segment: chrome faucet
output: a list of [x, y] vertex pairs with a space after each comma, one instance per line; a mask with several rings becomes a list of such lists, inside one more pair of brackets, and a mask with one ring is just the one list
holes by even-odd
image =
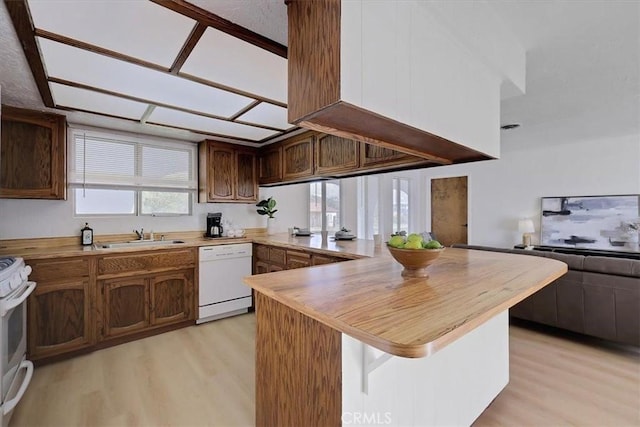
[[139, 240], [144, 240], [144, 230], [142, 227], [140, 231], [139, 231], [135, 229], [133, 230], [136, 234]]

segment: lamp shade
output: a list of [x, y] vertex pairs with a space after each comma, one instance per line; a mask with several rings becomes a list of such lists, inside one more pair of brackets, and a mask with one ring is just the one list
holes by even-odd
[[535, 229], [533, 221], [530, 219], [520, 219], [518, 223], [518, 229], [520, 233], [534, 233]]

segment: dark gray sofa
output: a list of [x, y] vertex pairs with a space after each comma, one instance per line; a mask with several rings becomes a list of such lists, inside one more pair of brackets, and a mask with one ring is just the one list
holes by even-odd
[[513, 307], [509, 312], [512, 317], [523, 319], [625, 344], [640, 346], [640, 260], [566, 254], [553, 252], [500, 248], [457, 244], [452, 247], [512, 253], [553, 258], [567, 263], [569, 270], [566, 274]]

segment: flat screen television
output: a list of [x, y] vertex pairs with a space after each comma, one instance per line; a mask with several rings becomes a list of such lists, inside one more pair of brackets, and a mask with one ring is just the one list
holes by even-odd
[[631, 252], [640, 252], [639, 244], [640, 226], [640, 195], [626, 195], [563, 197], [542, 197], [541, 233], [541, 245], [546, 246], [564, 247]]

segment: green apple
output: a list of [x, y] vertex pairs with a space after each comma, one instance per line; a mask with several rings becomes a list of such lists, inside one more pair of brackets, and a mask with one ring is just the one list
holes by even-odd
[[442, 245], [436, 240], [432, 240], [426, 243], [422, 246], [426, 249], [438, 249], [442, 248]]
[[410, 241], [416, 241], [421, 243], [423, 242], [423, 238], [420, 234], [414, 233], [408, 235], [407, 239], [408, 243]]
[[422, 242], [420, 241], [414, 240], [412, 241], [407, 241], [404, 246], [405, 249], [422, 249]]
[[396, 236], [392, 236], [388, 243], [388, 245], [392, 247], [399, 248], [403, 247], [405, 243], [405, 239], [404, 236], [398, 235], [394, 235]]

